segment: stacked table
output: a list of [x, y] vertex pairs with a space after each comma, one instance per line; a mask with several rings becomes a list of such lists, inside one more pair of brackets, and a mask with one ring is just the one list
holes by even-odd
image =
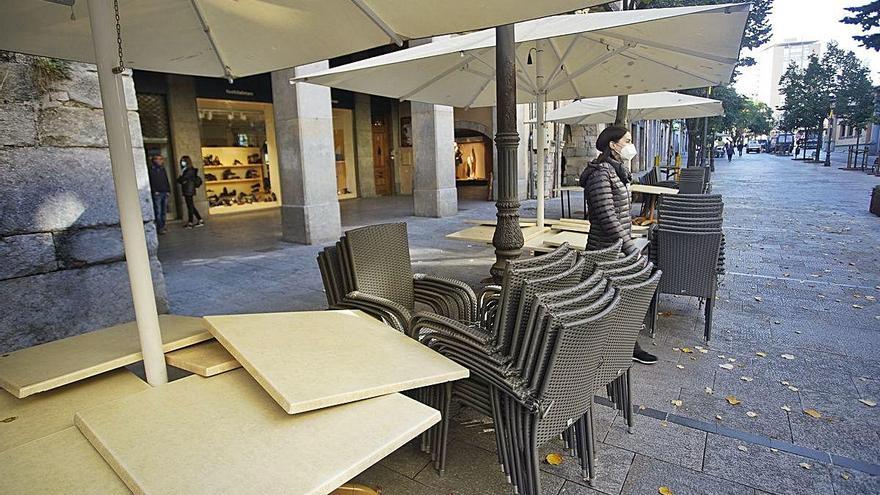
[[[438, 422], [441, 413], [397, 392], [466, 378], [467, 370], [357, 310], [207, 317], [198, 327], [199, 342], [215, 336], [217, 340], [169, 353], [167, 360], [200, 372], [205, 376], [195, 375], [152, 389], [125, 370], [113, 371], [20, 400], [7, 393], [0, 405], [0, 416], [16, 417], [7, 425], [23, 425], [15, 435], [0, 422], [0, 493], [45, 493], [61, 491], [68, 493], [259, 493], [326, 494]], [[0, 381], [16, 373], [16, 367], [0, 367]], [[50, 454], [40, 459], [38, 452], [48, 450]], [[21, 364], [21, 355], [10, 353]], [[74, 397], [94, 398], [85, 402]]]

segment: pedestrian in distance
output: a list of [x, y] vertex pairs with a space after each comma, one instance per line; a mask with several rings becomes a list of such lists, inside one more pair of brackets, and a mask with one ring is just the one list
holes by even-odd
[[731, 162], [735, 151], [732, 143], [728, 142], [726, 145], [726, 152], [728, 160], [728, 162]]
[[[588, 213], [591, 226], [586, 249], [595, 250], [613, 246], [619, 239], [623, 242], [622, 250], [627, 255], [637, 250], [632, 237], [631, 227], [629, 191], [626, 186], [631, 180], [629, 164], [637, 153], [630, 132], [622, 127], [612, 126], [604, 129], [597, 138], [596, 147], [601, 154], [586, 167], [580, 177], [579, 183], [584, 190], [588, 205]], [[633, 360], [646, 364], [653, 364], [657, 362], [657, 357], [643, 350], [636, 341], [633, 353]]]
[[739, 157], [742, 157], [744, 145], [745, 144], [741, 141], [739, 141], [737, 145], [737, 148]]
[[184, 227], [190, 229], [194, 227], [200, 227], [204, 226], [204, 222], [200, 214], [196, 208], [193, 199], [199, 187], [201, 187], [203, 181], [198, 174], [198, 170], [193, 166], [191, 158], [185, 154], [180, 161], [180, 174], [176, 181], [181, 187], [181, 192], [184, 198], [187, 209], [188, 216], [188, 220]]
[[148, 170], [148, 174], [152, 197], [155, 220], [158, 234], [162, 235], [167, 232], [166, 225], [166, 215], [168, 198], [171, 190], [169, 180], [164, 165], [164, 157], [159, 154], [151, 156], [151, 163]]

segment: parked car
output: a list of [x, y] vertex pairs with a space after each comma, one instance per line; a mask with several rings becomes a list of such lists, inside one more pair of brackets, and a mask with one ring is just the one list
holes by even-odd
[[786, 155], [791, 153], [794, 143], [794, 135], [790, 133], [782, 133], [770, 139], [770, 153]]
[[761, 142], [760, 144], [759, 141], [755, 140], [750, 140], [747, 145], [746, 148], [746, 153], [760, 153], [762, 150]]
[[769, 146], [769, 141], [766, 139], [757, 139], [758, 143], [759, 143], [761, 148], [761, 152], [768, 152], [770, 151]]

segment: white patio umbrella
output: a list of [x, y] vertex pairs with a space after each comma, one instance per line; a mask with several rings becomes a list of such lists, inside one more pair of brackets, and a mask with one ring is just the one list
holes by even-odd
[[[672, 92], [656, 92], [629, 96], [629, 102], [627, 114], [629, 121], [678, 119], [709, 117], [724, 115], [722, 101]], [[546, 121], [573, 125], [609, 123], [615, 120], [618, 102], [616, 97], [599, 97], [579, 100], [547, 113], [545, 117]]]
[[[547, 100], [566, 100], [720, 85], [729, 81], [737, 61], [750, 4], [735, 4], [566, 15], [528, 21], [516, 25], [517, 57], [517, 97], [520, 102], [537, 102], [538, 180], [538, 223], [543, 226], [544, 156], [544, 105]], [[326, 70], [296, 80], [394, 98], [467, 108], [494, 105], [495, 90], [494, 61], [495, 33], [493, 29], [436, 40], [431, 43]]]
[[167, 382], [167, 377], [139, 199], [121, 75], [122, 66], [163, 72], [232, 78], [292, 67], [388, 43], [503, 24], [583, 8], [584, 0], [445, 0], [441, 2], [397, 0], [1, 0], [0, 5], [0, 50], [94, 63], [97, 67], [125, 253], [148, 383], [155, 385]]

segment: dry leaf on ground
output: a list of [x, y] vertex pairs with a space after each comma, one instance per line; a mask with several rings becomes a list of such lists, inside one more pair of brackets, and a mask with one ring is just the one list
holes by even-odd
[[704, 354], [708, 353], [708, 350], [706, 349], [699, 349], [699, 352]]
[[556, 453], [548, 453], [545, 459], [548, 464], [553, 465], [558, 465], [562, 464], [563, 460], [563, 458], [560, 454]]
[[743, 452], [747, 452], [749, 451], [747, 447], [743, 445], [740, 445], [736, 448], [739, 450]]
[[755, 301], [760, 302], [762, 301], [762, 297], [758, 296], [754, 296]]
[[713, 389], [710, 387], [706, 387], [704, 391], [705, 391], [706, 394], [711, 394], [713, 393]]
[[807, 470], [809, 470], [812, 468], [811, 464], [804, 462], [803, 462], [799, 464], [799, 466]]
[[758, 414], [752, 411], [747, 411], [746, 414], [748, 417], [753, 418], [758, 416]]
[[728, 363], [723, 364], [719, 365], [719, 367], [727, 370], [731, 370], [733, 369], [733, 365]]
[[665, 486], [661, 486], [660, 488], [659, 486], [658, 493], [661, 495], [674, 495], [674, 494], [671, 489]]
[[797, 387], [793, 386], [790, 385], [789, 387], [788, 385], [788, 389], [793, 392], [797, 392], [800, 390]]
[[679, 369], [683, 369], [686, 368], [682, 365], [678, 364], [675, 366]]
[[693, 353], [693, 350], [689, 348], [685, 347], [683, 348], [681, 348], [681, 352], [686, 353]]
[[787, 386], [791, 384], [787, 381], [784, 380], [780, 382], [782, 385]]
[[849, 480], [850, 476], [850, 474], [849, 473], [844, 471], [841, 475], [841, 478], [844, 480]]
[[673, 313], [670, 311], [665, 311], [660, 313], [660, 316], [664, 317], [668, 317], [672, 316]]
[[756, 356], [761, 357], [765, 357], [768, 355], [764, 352], [759, 352], [761, 351], [757, 352], [756, 351]]
[[745, 382], [752, 382], [753, 380], [753, 378], [746, 376], [741, 376], [741, 378], [740, 379]]
[[810, 408], [806, 409], [804, 409], [804, 413], [812, 417], [817, 419], [822, 417], [821, 413], [814, 409]]
[[855, 309], [863, 309], [863, 306], [857, 304], [853, 304], [852, 307]]
[[670, 401], [674, 406], [679, 407], [681, 407], [683, 403], [683, 401], [681, 400], [672, 400]]
[[791, 410], [790, 406], [786, 405], [784, 405], [780, 408], [783, 410], [787, 412], [791, 412]]
[[664, 420], [665, 421], [661, 421], [660, 424], [661, 427], [666, 427], [668, 426], [668, 422]]
[[731, 405], [737, 405], [741, 403], [741, 401], [736, 397], [732, 395], [725, 397], [725, 400]]
[[790, 354], [781, 354], [781, 356], [783, 359], [790, 360], [794, 360], [795, 358], [796, 357]]
[[721, 415], [717, 415], [716, 414], [715, 419], [720, 421], [721, 419], [722, 421], [722, 417]]
[[876, 401], [871, 400], [867, 399], [859, 399], [859, 403], [860, 402], [870, 407], [874, 407], [877, 405]]

